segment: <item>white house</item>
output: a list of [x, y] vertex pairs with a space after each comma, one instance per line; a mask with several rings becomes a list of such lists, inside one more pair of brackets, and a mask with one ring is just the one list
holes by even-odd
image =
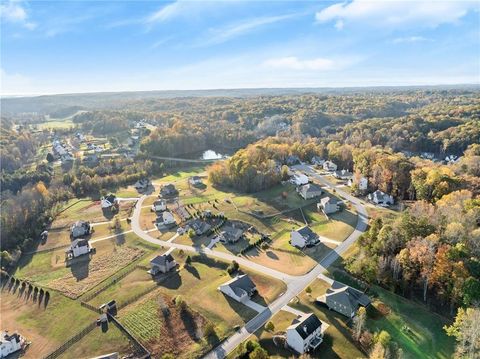
[[356, 179], [355, 177], [351, 179], [348, 180], [348, 186], [352, 186], [354, 183], [357, 184], [359, 192], [360, 191], [366, 191], [368, 188], [368, 180], [366, 177], [362, 176], [360, 178]]
[[309, 180], [307, 176], [305, 174], [299, 173], [297, 173], [293, 175], [290, 181], [297, 186], [305, 185], [308, 184]]
[[176, 222], [172, 213], [168, 211], [165, 211], [161, 213], [157, 216], [156, 223], [158, 225], [169, 226], [175, 224]]
[[79, 220], [72, 225], [70, 231], [70, 238], [75, 239], [80, 237], [87, 236], [91, 233], [91, 227], [90, 222], [82, 221]]
[[379, 190], [374, 191], [376, 192], [371, 193], [368, 195], [368, 199], [377, 205], [386, 206], [390, 205], [394, 203], [394, 200], [392, 196], [385, 193]]
[[110, 208], [115, 205], [118, 201], [115, 195], [114, 194], [110, 194], [101, 198], [101, 205], [102, 209], [105, 209]]
[[323, 165], [325, 162], [325, 160], [317, 156], [313, 156], [311, 160], [311, 164], [314, 165], [323, 166]]
[[331, 161], [325, 161], [323, 164], [323, 169], [326, 171], [332, 172], [337, 170], [337, 165]]
[[340, 202], [336, 199], [331, 197], [323, 197], [317, 205], [317, 209], [324, 212], [325, 214], [329, 214], [338, 212], [340, 209], [340, 205], [339, 207]]
[[152, 206], [152, 211], [157, 212], [162, 212], [166, 210], [167, 210], [167, 203], [165, 200], [161, 199], [155, 201]]
[[194, 186], [197, 186], [202, 184], [203, 182], [202, 183], [202, 178], [198, 176], [193, 176], [189, 178], [189, 183]]
[[0, 358], [4, 358], [11, 354], [16, 352], [22, 349], [26, 339], [17, 333], [10, 334], [6, 331], [1, 332], [0, 345]]
[[303, 248], [307, 246], [312, 246], [320, 242], [318, 235], [311, 230], [307, 225], [297, 230], [292, 231], [290, 235], [290, 242], [292, 246], [299, 248]]
[[177, 264], [171, 254], [162, 254], [164, 255], [159, 255], [152, 259], [150, 262], [151, 269], [148, 272], [153, 275], [155, 275], [159, 273], [165, 273], [169, 271], [174, 268]]
[[70, 247], [67, 249], [65, 251], [67, 258], [71, 259], [72, 258], [76, 258], [82, 255], [90, 253], [92, 250], [92, 248], [90, 244], [87, 239], [85, 239], [79, 238], [81, 239], [76, 239], [72, 241]]
[[255, 285], [248, 275], [244, 274], [236, 277], [218, 287], [221, 292], [239, 302], [244, 303], [250, 299], [256, 292], [257, 290]]
[[294, 320], [290, 326], [286, 329], [286, 339], [287, 345], [298, 353], [301, 354], [315, 350], [323, 341], [322, 324], [316, 315], [312, 313], [303, 315], [299, 318]]

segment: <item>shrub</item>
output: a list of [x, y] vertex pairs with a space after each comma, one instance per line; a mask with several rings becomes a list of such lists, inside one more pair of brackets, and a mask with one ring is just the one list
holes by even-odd
[[185, 264], [190, 265], [192, 261], [191, 257], [189, 256], [188, 255], [185, 261]]
[[312, 292], [312, 290], [310, 286], [308, 286], [305, 290], [308, 295], [309, 293], [309, 296]]
[[194, 229], [190, 228], [187, 233], [189, 234], [187, 235], [191, 238], [195, 237], [196, 235], [196, 233]]
[[270, 332], [272, 332], [273, 331], [275, 327], [272, 321], [270, 321], [265, 325], [265, 329]]
[[204, 330], [204, 336], [205, 338], [209, 338], [217, 335], [216, 334], [214, 323], [209, 322], [205, 325]]
[[234, 259], [231, 264], [228, 266], [227, 271], [228, 274], [231, 275], [238, 271], [239, 269], [239, 264]]
[[269, 358], [267, 351], [259, 346], [260, 347], [255, 348], [249, 355], [249, 359], [265, 359]]

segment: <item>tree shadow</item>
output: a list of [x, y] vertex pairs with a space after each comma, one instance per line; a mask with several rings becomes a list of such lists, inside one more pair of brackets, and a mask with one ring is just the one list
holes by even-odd
[[197, 337], [197, 323], [194, 316], [189, 308], [188, 307], [183, 309], [180, 312], [180, 317], [184, 324], [184, 326], [188, 334], [192, 340], [196, 341], [200, 338]]
[[266, 253], [266, 255], [270, 258], [274, 260], [279, 260], [279, 258], [273, 251], [269, 250], [267, 250]]
[[190, 265], [185, 265], [185, 267], [184, 268], [195, 277], [198, 279], [201, 279], [200, 274], [196, 268], [194, 266]]

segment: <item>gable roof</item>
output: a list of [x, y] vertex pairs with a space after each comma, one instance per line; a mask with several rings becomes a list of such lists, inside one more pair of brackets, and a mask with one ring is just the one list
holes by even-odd
[[150, 261], [150, 264], [161, 266], [166, 265], [166, 263], [169, 263], [174, 261], [174, 259], [172, 255], [170, 254], [162, 254], [164, 255], [159, 255], [154, 258]]
[[304, 194], [312, 193], [317, 192], [322, 192], [322, 188], [319, 186], [313, 183], [307, 183], [309, 184], [302, 185], [300, 188], [300, 192]]
[[324, 206], [328, 204], [333, 205], [338, 203], [339, 202], [336, 198], [330, 197], [325, 197], [320, 200], [320, 203]]
[[230, 240], [236, 241], [238, 239], [242, 236], [243, 232], [240, 228], [238, 228], [230, 226], [225, 226], [222, 231], [221, 233], [224, 237], [225, 239]]
[[223, 285], [227, 285], [237, 294], [238, 294], [236, 290], [237, 289], [241, 289], [247, 292], [248, 293], [255, 289], [256, 287], [252, 280], [250, 278], [247, 274], [243, 274], [237, 276], [226, 283]]
[[351, 309], [352, 313], [356, 311], [360, 305], [363, 306], [368, 306], [371, 302], [369, 297], [360, 291], [337, 281], [333, 281], [331, 288], [327, 289], [326, 297]]
[[295, 231], [298, 233], [307, 241], [315, 241], [318, 237], [318, 235], [312, 231], [310, 227], [306, 226], [305, 226]]
[[70, 248], [80, 247], [87, 246], [88, 246], [88, 240], [86, 239], [80, 238], [72, 241], [71, 244]]
[[311, 314], [306, 314], [298, 319], [295, 319], [292, 323], [287, 329], [295, 329], [300, 336], [305, 339], [309, 336], [316, 330], [321, 327], [322, 323], [314, 313], [309, 313]]

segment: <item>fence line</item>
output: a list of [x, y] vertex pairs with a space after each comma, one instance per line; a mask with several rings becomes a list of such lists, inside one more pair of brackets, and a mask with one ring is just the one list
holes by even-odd
[[140, 342], [113, 316], [108, 313], [107, 314], [108, 319], [116, 325], [118, 329], [128, 337], [133, 344], [134, 348], [134, 351], [137, 358], [145, 359], [150, 358], [150, 353]]
[[89, 324], [89, 325], [73, 336], [44, 358], [45, 359], [54, 359], [58, 357], [74, 344], [80, 340], [93, 330], [96, 326], [96, 322], [93, 322]]

